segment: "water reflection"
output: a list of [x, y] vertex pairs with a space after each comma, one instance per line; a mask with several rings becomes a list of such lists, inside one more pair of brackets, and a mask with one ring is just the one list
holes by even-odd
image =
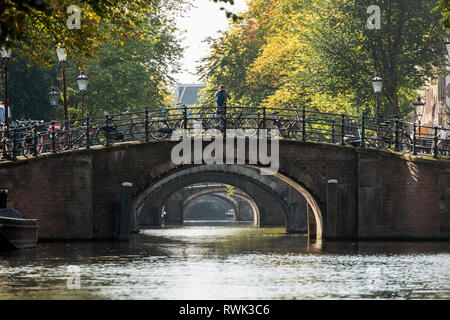
[[[287, 235], [282, 228], [256, 228], [243, 224], [217, 226], [207, 225], [194, 225], [144, 230], [128, 243], [98, 242], [52, 243], [40, 243], [37, 248], [0, 254], [0, 299], [322, 299], [384, 298], [407, 299], [427, 298], [434, 299], [450, 299], [450, 242], [334, 242], [309, 240], [305, 235]], [[68, 266], [80, 266], [80, 289], [67, 289]]]

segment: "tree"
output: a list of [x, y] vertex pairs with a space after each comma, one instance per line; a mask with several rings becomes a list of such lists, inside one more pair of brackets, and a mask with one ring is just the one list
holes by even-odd
[[366, 0], [323, 1], [314, 7], [319, 16], [317, 20], [306, 26], [313, 31], [307, 41], [309, 45], [308, 56], [308, 63], [314, 66], [308, 85], [328, 94], [341, 93], [348, 94], [352, 104], [360, 107], [365, 106], [370, 107], [373, 95], [370, 80], [376, 73], [380, 73], [384, 80], [384, 107], [383, 112], [384, 116], [404, 115], [410, 111], [412, 101], [408, 93], [423, 86], [429, 77], [433, 76], [445, 64], [443, 42], [445, 33], [439, 22], [441, 15], [433, 9], [436, 5], [436, 0], [381, 0], [377, 2], [381, 9], [381, 29], [370, 30], [365, 26], [368, 17], [367, 9], [373, 2]]
[[[178, 7], [154, 8], [140, 27], [141, 36], [129, 38], [122, 43], [113, 38], [102, 44], [100, 48], [100, 53], [96, 59], [89, 59], [83, 68], [89, 77], [88, 95], [86, 100], [87, 110], [93, 115], [121, 112], [128, 107], [135, 110], [142, 109], [147, 105], [153, 108], [163, 107], [169, 95], [167, 87], [174, 80], [167, 76], [177, 70], [179, 57], [182, 53], [182, 49], [176, 36], [173, 16]], [[50, 120], [52, 114], [46, 94], [54, 87], [61, 92], [61, 73], [59, 67], [55, 65], [47, 67], [35, 65], [28, 59], [16, 56], [18, 51], [14, 51], [13, 58], [9, 65], [9, 80], [10, 98], [13, 114], [15, 118], [21, 117]], [[80, 67], [77, 60], [72, 60], [68, 58], [66, 71], [69, 112], [70, 118], [81, 116], [78, 89], [75, 77], [79, 75]], [[56, 115], [58, 119], [62, 117], [62, 108], [58, 107]], [[57, 60], [53, 52], [53, 64]]]
[[447, 29], [450, 29], [450, 0], [440, 0], [439, 3], [438, 9], [441, 10], [442, 10], [442, 17], [443, 15], [441, 22], [443, 26]]
[[[320, 110], [334, 112], [345, 112], [359, 114], [365, 108], [373, 112], [374, 106], [373, 92], [370, 80], [377, 72], [385, 79], [382, 103], [382, 115], [389, 116], [407, 114], [416, 95], [415, 91], [423, 86], [428, 78], [440, 72], [445, 62], [443, 40], [446, 34], [440, 24], [441, 12], [435, 10], [438, 0], [381, 0], [377, 3], [382, 9], [380, 30], [370, 30], [365, 26], [368, 19], [367, 8], [374, 3], [368, 0], [293, 0], [271, 1], [265, 4], [258, 0], [249, 1], [249, 12], [243, 15], [243, 20], [236, 24], [219, 39], [212, 41], [211, 54], [204, 59], [205, 65], [201, 71], [208, 83], [216, 86], [220, 80], [231, 81], [227, 84], [238, 92], [237, 97], [254, 105], [264, 104], [270, 107], [292, 105], [299, 106], [306, 102]], [[256, 35], [255, 46], [249, 51], [249, 34]]]
[[229, 103], [240, 102], [249, 106], [258, 106], [266, 93], [267, 87], [260, 88], [252, 87], [250, 83], [246, 81], [248, 70], [250, 66], [258, 56], [260, 49], [265, 42], [265, 38], [268, 31], [268, 25], [271, 20], [271, 15], [277, 2], [276, 0], [265, 1], [263, 0], [256, 0], [248, 3], [249, 7], [249, 11], [242, 16], [239, 20], [233, 23], [231, 29], [223, 33], [220, 38], [216, 39], [210, 38], [206, 40], [210, 46], [211, 53], [202, 59], [202, 65], [198, 70], [202, 77], [207, 83], [207, 99], [203, 102], [206, 106], [214, 104], [214, 93], [220, 84], [224, 84], [232, 93], [232, 99]]

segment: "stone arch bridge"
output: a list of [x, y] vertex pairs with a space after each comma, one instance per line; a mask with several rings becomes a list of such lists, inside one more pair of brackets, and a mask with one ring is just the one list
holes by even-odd
[[279, 146], [280, 169], [276, 175], [260, 175], [261, 164], [234, 165], [206, 164], [176, 166], [171, 160], [171, 150], [178, 142], [170, 141], [135, 142], [117, 144], [106, 148], [97, 146], [87, 150], [80, 150], [44, 155], [38, 158], [0, 163], [0, 186], [9, 189], [9, 207], [15, 208], [29, 218], [39, 219], [39, 239], [110, 239], [115, 237], [121, 220], [121, 188], [123, 182], [132, 182], [131, 227], [138, 230], [141, 224], [157, 226], [161, 224], [161, 211], [165, 201], [175, 192], [186, 186], [197, 183], [216, 182], [235, 186], [250, 196], [258, 210], [258, 225], [267, 226], [283, 224], [289, 232], [308, 232], [311, 237], [332, 239], [450, 239], [450, 161], [407, 155], [380, 150], [345, 147], [335, 145], [281, 140]]

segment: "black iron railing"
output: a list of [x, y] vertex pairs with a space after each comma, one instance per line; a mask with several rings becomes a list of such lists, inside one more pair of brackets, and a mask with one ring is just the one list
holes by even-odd
[[128, 112], [97, 117], [89, 117], [69, 120], [66, 126], [63, 120], [47, 122], [17, 121], [12, 124], [7, 132], [0, 132], [4, 142], [0, 146], [3, 158], [14, 160], [21, 156], [34, 157], [50, 152], [56, 153], [68, 150], [84, 148], [88, 149], [94, 146], [102, 145], [106, 147], [118, 142], [135, 141], [145, 141], [169, 139], [176, 129], [185, 129], [184, 133], [193, 137], [203, 135], [232, 134], [238, 136], [254, 137], [260, 134], [260, 129], [268, 129], [273, 138], [336, 144], [346, 146], [389, 149], [405, 153], [420, 154], [431, 154], [435, 157], [450, 157], [450, 141], [449, 128], [422, 126], [398, 119], [377, 118], [364, 115], [354, 116], [309, 110], [306, 106], [299, 108], [234, 107], [228, 106], [223, 113], [216, 113], [216, 107], [196, 107], [178, 106], [171, 109], [150, 110], [148, 107], [138, 112]]

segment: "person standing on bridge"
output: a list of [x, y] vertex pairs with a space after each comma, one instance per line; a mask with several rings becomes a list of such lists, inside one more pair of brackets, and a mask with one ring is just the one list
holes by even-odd
[[219, 90], [215, 93], [216, 101], [216, 114], [223, 117], [225, 114], [225, 110], [226, 104], [228, 99], [232, 99], [230, 95], [226, 90], [225, 86], [221, 84], [218, 89]]

